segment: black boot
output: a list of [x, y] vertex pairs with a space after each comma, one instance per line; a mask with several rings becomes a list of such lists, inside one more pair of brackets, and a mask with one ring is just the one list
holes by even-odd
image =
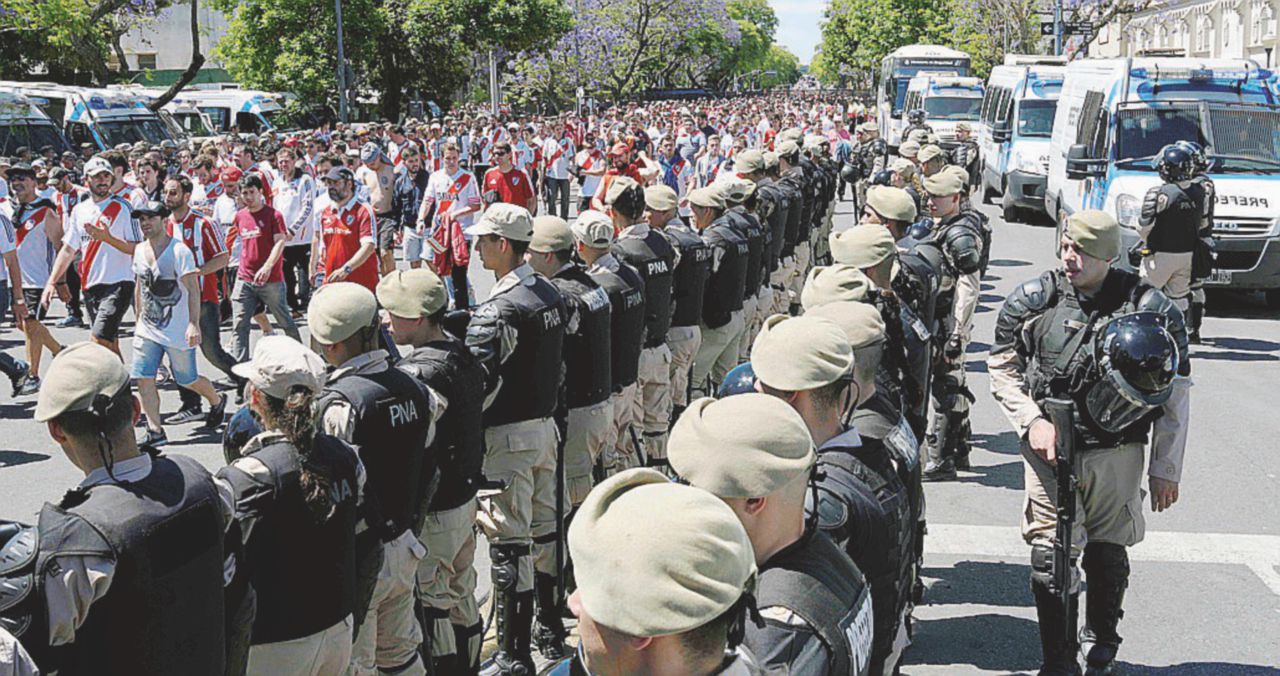
[[479, 623], [469, 626], [453, 624], [452, 627], [457, 648], [456, 657], [456, 672], [446, 672], [438, 671], [439, 674], [454, 673], [464, 676], [473, 676], [478, 673], [482, 640], [483, 626]]
[[1086, 660], [1086, 674], [1100, 675], [1113, 673], [1112, 667], [1122, 640], [1117, 631], [1119, 621], [1123, 616], [1122, 604], [1130, 572], [1129, 562], [1126, 549], [1122, 545], [1092, 541], [1086, 546], [1083, 559], [1083, 566], [1087, 579], [1086, 601], [1086, 625], [1081, 634], [1082, 651]]
[[1201, 344], [1201, 339], [1200, 330], [1204, 313], [1204, 303], [1192, 302], [1189, 309], [1188, 335], [1189, 341], [1193, 344]]
[[532, 633], [533, 643], [544, 658], [551, 661], [563, 659], [568, 653], [565, 643], [568, 633], [563, 624], [561, 613], [562, 604], [555, 576], [543, 573], [536, 573], [534, 582], [537, 605], [535, 624]]
[[1068, 627], [1078, 608], [1078, 595], [1072, 594], [1066, 607], [1052, 588], [1053, 574], [1053, 549], [1043, 546], [1033, 546], [1031, 584], [1036, 607], [1043, 660], [1039, 675], [1044, 676], [1074, 676], [1081, 673], [1077, 659], [1078, 643], [1075, 638], [1076, 631], [1074, 626]]
[[957, 470], [971, 470], [971, 465], [969, 455], [971, 450], [970, 443], [971, 429], [967, 411], [963, 412], [953, 412], [949, 416], [952, 433], [951, 442], [954, 448], [954, 464]]

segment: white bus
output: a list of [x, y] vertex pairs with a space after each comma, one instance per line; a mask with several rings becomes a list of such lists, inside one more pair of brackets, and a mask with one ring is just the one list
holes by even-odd
[[101, 89], [61, 85], [50, 83], [0, 82], [0, 89], [21, 93], [53, 120], [61, 124], [64, 135], [73, 146], [78, 147], [84, 143], [91, 143], [101, 150], [107, 150], [124, 143], [146, 142], [155, 145], [167, 140], [176, 140], [161, 119], [146, 106], [150, 98], [117, 89]]
[[876, 88], [877, 94], [877, 111], [876, 115], [881, 137], [895, 150], [904, 127], [904, 105], [909, 81], [918, 74], [927, 73], [941, 75], [966, 76], [970, 74], [971, 57], [963, 52], [935, 45], [910, 45], [895, 50], [883, 58]]
[[1019, 221], [1024, 211], [1045, 212], [1044, 199], [1049, 161], [1049, 147], [1058, 100], [1066, 70], [1064, 57], [1039, 57], [1008, 55], [1005, 65], [995, 67], [988, 79], [977, 135], [981, 158], [981, 186], [983, 198], [1000, 195], [1004, 221]]

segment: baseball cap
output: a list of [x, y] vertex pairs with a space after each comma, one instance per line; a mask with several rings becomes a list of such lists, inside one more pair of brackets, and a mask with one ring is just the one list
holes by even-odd
[[35, 179], [36, 173], [33, 165], [25, 162], [19, 162], [12, 165], [8, 172], [9, 177], [27, 176]]
[[113, 396], [128, 385], [130, 378], [128, 372], [118, 356], [105, 347], [94, 342], [82, 342], [65, 348], [51, 361], [44, 375], [44, 380], [39, 393], [33, 418], [38, 422], [46, 422], [66, 412], [89, 410], [96, 395]]
[[378, 302], [392, 315], [408, 319], [414, 319], [434, 314], [447, 305], [447, 295], [444, 283], [438, 274], [425, 267], [414, 269], [398, 270], [381, 278], [377, 285], [375, 294]]
[[354, 180], [354, 174], [348, 167], [339, 165], [331, 167], [323, 179], [327, 181], [334, 180]]
[[574, 234], [565, 220], [553, 215], [542, 215], [533, 219], [533, 234], [528, 249], [535, 252], [548, 253], [574, 249], [576, 244]]
[[157, 201], [151, 200], [134, 208], [134, 214], [137, 216], [155, 216], [166, 217], [171, 213], [169, 209], [164, 203]]
[[319, 393], [323, 388], [326, 377], [325, 365], [321, 357], [291, 337], [283, 335], [274, 335], [261, 338], [256, 344], [250, 361], [234, 365], [231, 371], [236, 375], [246, 379], [257, 389], [277, 399], [286, 399], [294, 387], [301, 386], [314, 394]]
[[766, 318], [751, 348], [751, 363], [758, 380], [772, 388], [792, 392], [804, 391], [826, 386], [848, 375], [854, 366], [854, 356], [846, 338], [839, 326], [828, 320], [809, 316], [794, 317], [779, 314]]
[[380, 157], [385, 158], [381, 147], [376, 142], [370, 141], [362, 146], [360, 153], [360, 158], [362, 162], [371, 162]]
[[754, 149], [749, 149], [736, 154], [734, 160], [734, 172], [741, 174], [749, 174], [765, 171], [765, 160], [764, 155], [760, 150]]
[[575, 239], [592, 248], [607, 248], [613, 243], [615, 233], [611, 219], [601, 212], [594, 210], [589, 210], [581, 212], [571, 227]]
[[319, 344], [332, 345], [347, 339], [361, 329], [372, 325], [377, 314], [377, 300], [373, 293], [362, 285], [350, 282], [338, 282], [324, 285], [313, 294], [307, 310], [307, 317], [312, 338]]
[[467, 228], [464, 234], [470, 237], [485, 235], [497, 235], [511, 240], [524, 241], [531, 241], [533, 234], [533, 219], [528, 210], [523, 207], [506, 203], [496, 203], [489, 206], [475, 224]]
[[620, 142], [614, 144], [610, 149], [608, 153], [611, 156], [619, 156], [627, 154], [630, 150], [630, 147], [625, 143]]
[[103, 173], [111, 173], [112, 169], [110, 163], [104, 158], [95, 156], [86, 162], [84, 166], [84, 175], [88, 177]]
[[232, 166], [224, 167], [220, 174], [220, 181], [228, 183], [237, 183], [243, 176], [243, 172], [238, 167]]

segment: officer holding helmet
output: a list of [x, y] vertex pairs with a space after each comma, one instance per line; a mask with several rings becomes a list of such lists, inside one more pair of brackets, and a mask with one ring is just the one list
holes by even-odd
[[[1066, 638], [1078, 601], [1073, 587], [1066, 605], [1055, 589], [1054, 545], [1071, 545], [1071, 569], [1084, 541], [1082, 565], [1087, 581], [1087, 614], [1080, 640], [1090, 673], [1109, 673], [1121, 640], [1117, 630], [1130, 571], [1127, 548], [1144, 539], [1141, 481], [1147, 444], [1151, 456], [1146, 468], [1153, 511], [1164, 511], [1176, 502], [1188, 431], [1190, 371], [1183, 315], [1165, 294], [1133, 273], [1111, 266], [1121, 252], [1120, 225], [1106, 212], [1089, 210], [1070, 215], [1060, 245], [1063, 266], [1022, 284], [1005, 300], [988, 361], [992, 392], [1020, 438], [1026, 470], [1026, 504], [1021, 531], [1032, 548], [1031, 583], [1039, 619], [1045, 674], [1077, 674], [1077, 642]], [[1057, 436], [1065, 433], [1046, 418], [1045, 401], [1052, 397], [1076, 401], [1074, 470], [1079, 482], [1077, 521], [1072, 543], [1055, 543], [1055, 523], [1059, 501], [1055, 474]]]

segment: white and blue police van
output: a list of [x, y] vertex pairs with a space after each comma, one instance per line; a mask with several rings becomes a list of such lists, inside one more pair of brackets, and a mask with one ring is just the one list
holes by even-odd
[[278, 118], [284, 111], [283, 96], [261, 91], [233, 89], [207, 90], [198, 88], [184, 91], [173, 99], [174, 108], [194, 108], [205, 115], [215, 133], [237, 132], [241, 134], [258, 134], [278, 130]]
[[59, 128], [49, 117], [28, 98], [19, 93], [0, 88], [0, 156], [15, 156], [19, 148], [26, 148], [38, 155], [44, 147], [51, 147], [58, 154], [70, 149]]
[[927, 114], [925, 121], [938, 138], [941, 147], [948, 149], [955, 147], [956, 125], [963, 121], [975, 127], [978, 123], [985, 90], [982, 80], [976, 77], [927, 74], [921, 74], [911, 79], [908, 84], [904, 107], [905, 111], [922, 110]]
[[50, 118], [60, 124], [66, 138], [75, 148], [87, 143], [106, 151], [121, 144], [144, 142], [155, 145], [167, 140], [176, 140], [161, 119], [147, 107], [150, 98], [122, 90], [93, 88], [34, 82], [0, 82], [0, 90], [21, 93]]
[[1270, 303], [1280, 303], [1280, 85], [1274, 72], [1245, 59], [1149, 58], [1078, 60], [1068, 64], [1051, 137], [1046, 207], [1061, 229], [1067, 215], [1081, 209], [1104, 209], [1121, 223], [1126, 249], [1136, 242], [1139, 216], [1145, 192], [1162, 182], [1152, 163], [1163, 147], [1178, 140], [1197, 142], [1207, 149], [1210, 162], [1208, 173], [1216, 184], [1215, 227], [1217, 258], [1209, 286], [1266, 291]]
[[1000, 196], [1004, 221], [1011, 222], [1023, 220], [1024, 212], [1044, 212], [1051, 136], [1058, 99], [1066, 69], [1064, 57], [1007, 55], [1004, 65], [994, 67], [987, 81], [980, 122], [975, 131], [981, 159], [981, 188], [984, 201], [995, 195]]

